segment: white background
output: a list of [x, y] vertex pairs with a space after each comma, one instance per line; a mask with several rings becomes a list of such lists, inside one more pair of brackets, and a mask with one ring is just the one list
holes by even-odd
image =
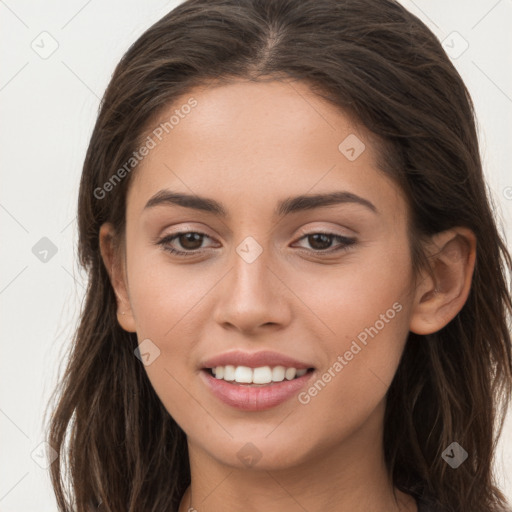
[[[101, 97], [116, 64], [132, 42], [147, 28], [179, 3], [161, 0], [141, 1], [57, 0], [38, 3], [19, 0], [0, 0], [1, 65], [0, 70], [0, 119], [1, 161], [0, 217], [2, 240], [0, 247], [0, 306], [1, 310], [0, 405], [0, 511], [55, 511], [56, 506], [47, 472], [37, 465], [38, 444], [43, 440], [43, 413], [75, 326], [79, 305], [84, 293], [84, 276], [78, 269], [76, 255], [76, 204], [81, 167]], [[510, 171], [512, 112], [512, 69], [510, 57], [512, 46], [512, 0], [402, 0], [405, 6], [424, 21], [441, 40], [448, 38], [454, 62], [471, 92], [479, 121], [482, 153], [489, 186], [510, 246], [512, 221], [512, 175]], [[501, 486], [512, 501], [512, 420], [510, 415], [499, 447], [496, 468]], [[32, 253], [33, 246], [43, 237], [50, 239], [57, 251], [45, 264]], [[53, 44], [59, 46], [53, 54], [44, 59], [32, 48], [47, 52]]]

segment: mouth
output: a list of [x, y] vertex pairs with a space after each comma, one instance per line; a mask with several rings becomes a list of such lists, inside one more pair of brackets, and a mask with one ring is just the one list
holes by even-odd
[[271, 366], [255, 367], [227, 365], [203, 368], [200, 373], [201, 378], [211, 393], [223, 404], [247, 412], [255, 412], [267, 410], [278, 406], [297, 396], [300, 391], [312, 377], [315, 372], [314, 368], [301, 368], [278, 366]]

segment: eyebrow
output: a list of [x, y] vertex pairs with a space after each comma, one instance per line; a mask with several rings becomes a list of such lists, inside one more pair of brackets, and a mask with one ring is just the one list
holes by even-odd
[[[309, 195], [301, 195], [287, 198], [279, 202], [274, 212], [276, 216], [281, 217], [296, 212], [340, 204], [349, 203], [361, 204], [373, 212], [378, 213], [377, 208], [368, 200], [350, 192], [344, 191], [336, 191], [328, 193]], [[227, 211], [222, 204], [213, 199], [196, 195], [175, 192], [168, 189], [163, 189], [158, 192], [149, 199], [144, 208], [144, 210], [160, 205], [174, 205], [208, 212], [224, 218], [228, 215]]]

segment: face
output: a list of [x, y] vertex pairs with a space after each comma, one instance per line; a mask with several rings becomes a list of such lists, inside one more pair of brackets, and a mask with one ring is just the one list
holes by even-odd
[[194, 89], [161, 115], [164, 122], [179, 109], [171, 130], [157, 142], [137, 168], [127, 196], [125, 263], [125, 312], [118, 318], [124, 329], [137, 332], [147, 374], [162, 403], [186, 433], [190, 448], [221, 463], [242, 468], [251, 460], [261, 468], [278, 469], [305, 463], [322, 453], [348, 449], [350, 442], [364, 443], [381, 432], [386, 392], [396, 372], [409, 329], [412, 274], [405, 202], [398, 187], [378, 169], [375, 144], [371, 137], [341, 112], [312, 93], [305, 84], [277, 82], [255, 83], [240, 81], [224, 86]]

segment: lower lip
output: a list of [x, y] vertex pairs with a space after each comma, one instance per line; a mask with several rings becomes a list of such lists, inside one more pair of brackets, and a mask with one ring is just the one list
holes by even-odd
[[300, 390], [313, 375], [314, 371], [308, 371], [305, 375], [288, 381], [284, 381], [263, 386], [252, 387], [247, 385], [230, 383], [222, 379], [217, 379], [211, 375], [207, 370], [201, 370], [201, 377], [206, 383], [214, 395], [226, 404], [241, 410], [248, 411], [262, 411], [279, 405], [298, 393]]

